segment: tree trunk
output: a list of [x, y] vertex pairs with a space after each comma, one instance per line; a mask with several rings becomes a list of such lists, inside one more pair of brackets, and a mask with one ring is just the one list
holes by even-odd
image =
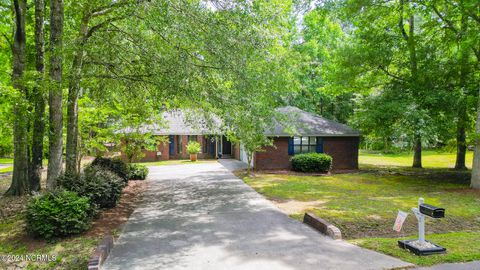
[[[81, 163], [83, 156], [82, 152], [79, 149], [78, 151], [77, 160], [77, 164], [76, 168], [77, 168], [76, 174], [80, 174], [81, 170]], [[77, 149], [82, 148], [80, 147], [81, 143], [81, 139], [82, 140], [80, 136], [78, 139], [78, 144]]]
[[[472, 169], [471, 182], [470, 186], [476, 189], [480, 189], [480, 98], [477, 105], [477, 111], [475, 129], [475, 145], [473, 162]], [[480, 86], [479, 88], [479, 96], [480, 94]]]
[[465, 133], [467, 117], [466, 102], [465, 98], [462, 98], [460, 106], [461, 106], [458, 115], [456, 142], [457, 149], [456, 158], [455, 169], [460, 170], [467, 170], [465, 162], [466, 158], [466, 148], [467, 150], [466, 141], [466, 133]]
[[[66, 153], [66, 173], [74, 173], [78, 171], [77, 167], [78, 147], [78, 98], [80, 86], [79, 85], [79, 78], [75, 75], [71, 77], [69, 88], [67, 106], [67, 130]], [[75, 54], [73, 65], [76, 65], [76, 63], [81, 56], [79, 57]], [[71, 73], [76, 73], [73, 69]]]
[[[419, 100], [417, 93], [419, 84], [419, 81], [416, 49], [415, 28], [415, 19], [413, 14], [409, 18], [409, 33], [407, 38], [407, 42], [409, 50], [410, 64], [410, 71], [411, 75], [410, 82], [410, 90], [413, 96], [416, 97], [413, 102], [417, 103]], [[422, 168], [422, 149], [421, 136], [418, 134], [414, 134], [414, 155], [412, 167], [417, 168]], [[417, 129], [421, 129], [423, 127], [418, 126]]]
[[30, 167], [30, 188], [32, 191], [36, 191], [40, 190], [40, 184], [42, 164], [43, 154], [43, 141], [45, 130], [45, 100], [43, 80], [44, 72], [44, 16], [45, 4], [44, 0], [35, 0], [35, 30], [36, 70], [38, 73], [37, 85], [34, 89], [33, 98], [34, 96], [34, 111], [32, 142], [32, 149], [31, 147], [32, 157]]
[[50, 126], [49, 141], [49, 157], [47, 181], [47, 188], [52, 189], [56, 187], [56, 180], [62, 172], [63, 134], [63, 121], [62, 98], [62, 44], [64, 13], [64, 5], [63, 0], [50, 0], [50, 7], [50, 63], [49, 74], [51, 81], [49, 93], [49, 122]]
[[[457, 127], [457, 153], [456, 158], [455, 169], [460, 170], [465, 170], [466, 168], [465, 160], [466, 156], [466, 135], [465, 135], [467, 124], [468, 115], [467, 108], [467, 93], [466, 89], [467, 85], [468, 63], [468, 52], [469, 48], [465, 44], [464, 37], [467, 30], [467, 25], [466, 16], [462, 15], [460, 31], [460, 36], [459, 34], [458, 39], [460, 50], [460, 62], [459, 83], [461, 98], [459, 102], [458, 118]], [[461, 7], [463, 11], [463, 2], [461, 0]]]
[[247, 151], [247, 164], [248, 162], [247, 169], [247, 173], [249, 177], [251, 173], [251, 165], [253, 154], [254, 153], [248, 153]]
[[417, 168], [422, 168], [422, 149], [421, 136], [419, 135], [415, 135], [414, 140], [414, 154], [413, 163], [412, 167]]
[[88, 15], [88, 7], [80, 26], [79, 37], [75, 52], [71, 70], [68, 96], [67, 111], [67, 131], [66, 154], [66, 173], [74, 173], [78, 171], [77, 165], [78, 153], [78, 100], [80, 89], [80, 84], [84, 51], [84, 47], [87, 40], [89, 16]]
[[18, 92], [17, 99], [14, 106], [14, 165], [12, 181], [11, 185], [5, 194], [11, 195], [23, 195], [29, 193], [28, 170], [28, 141], [27, 137], [28, 133], [27, 127], [28, 123], [25, 88], [23, 79], [26, 63], [26, 41], [25, 26], [26, 0], [14, 0], [15, 28], [13, 48], [13, 67], [12, 78], [13, 86]]

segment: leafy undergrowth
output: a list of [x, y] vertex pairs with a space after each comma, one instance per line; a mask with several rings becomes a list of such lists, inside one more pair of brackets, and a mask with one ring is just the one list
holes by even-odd
[[[121, 228], [135, 208], [137, 203], [143, 192], [147, 187], [148, 181], [130, 181], [128, 186], [124, 188], [122, 197], [116, 207], [103, 211], [93, 220], [91, 229], [79, 235], [47, 241], [33, 238], [25, 232], [24, 212], [25, 204], [30, 196], [14, 197], [10, 197], [0, 196], [0, 209], [2, 209], [2, 216], [0, 220], [0, 255], [49, 255], [51, 260], [55, 255], [55, 260], [47, 262], [29, 262], [25, 261], [9, 262], [0, 261], [0, 269], [85, 269], [89, 258], [92, 254], [96, 246], [106, 233], [110, 233], [117, 237]], [[0, 181], [0, 194], [3, 194], [8, 186], [10, 179], [4, 179]]]
[[453, 233], [439, 234], [431, 234], [426, 238], [430, 241], [441, 245], [447, 249], [447, 253], [427, 256], [417, 256], [405, 250], [398, 247], [397, 242], [398, 240], [409, 239], [416, 239], [416, 234], [410, 237], [398, 238], [370, 238], [351, 240], [352, 243], [362, 247], [378, 251], [418, 265], [431, 265], [441, 263], [446, 263], [463, 262], [476, 260], [480, 260], [480, 232], [451, 232]]
[[[372, 248], [379, 243], [390, 244], [396, 247], [396, 239], [387, 238], [399, 236], [392, 229], [398, 210], [410, 213], [405, 223], [402, 231], [403, 235], [415, 235], [417, 231], [417, 221], [410, 209], [416, 206], [419, 197], [424, 197], [427, 203], [446, 208], [446, 218], [440, 219], [427, 219], [426, 230], [428, 234], [439, 234], [431, 240], [438, 240], [438, 244], [452, 247], [452, 255], [435, 257], [437, 260], [417, 258], [423, 264], [432, 264], [440, 262], [464, 261], [478, 258], [472, 252], [472, 256], [460, 257], [464, 245], [469, 246], [478, 246], [478, 235], [474, 231], [480, 231], [480, 191], [476, 191], [469, 188], [464, 172], [449, 171], [444, 175], [445, 170], [421, 171], [423, 172], [408, 171], [404, 174], [398, 171], [390, 172], [366, 172], [320, 176], [307, 176], [276, 174], [258, 174], [253, 177], [244, 177], [244, 181], [271, 200], [292, 217], [301, 221], [305, 212], [310, 211], [334, 224], [340, 228], [345, 239], [361, 239], [367, 248]], [[296, 209], [293, 213], [281, 208], [287, 205], [293, 205], [293, 201], [296, 206], [304, 204], [304, 208]], [[452, 232], [462, 232], [464, 242], [454, 239], [457, 235]], [[371, 237], [388, 237], [384, 240]], [[458, 244], [462, 247], [454, 247]]]

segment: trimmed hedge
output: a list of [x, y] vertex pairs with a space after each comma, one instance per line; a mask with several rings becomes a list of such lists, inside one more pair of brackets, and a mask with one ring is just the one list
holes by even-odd
[[121, 196], [123, 187], [125, 186], [125, 182], [116, 174], [100, 166], [88, 166], [85, 170], [84, 176], [77, 176], [65, 175], [57, 179], [60, 186], [68, 190], [76, 192], [80, 195], [89, 198], [92, 205], [96, 208], [110, 208], [116, 205]]
[[131, 180], [145, 180], [149, 172], [149, 170], [145, 165], [135, 164], [129, 164], [127, 165], [128, 171], [128, 179]]
[[26, 216], [27, 230], [35, 236], [47, 239], [81, 233], [90, 227], [91, 218], [89, 213], [91, 212], [91, 206], [87, 197], [80, 197], [77, 193], [59, 189], [54, 191], [38, 196], [32, 198], [27, 205]]
[[304, 172], [327, 172], [331, 169], [332, 163], [332, 157], [326, 154], [320, 153], [307, 153], [303, 154], [297, 154], [291, 158], [292, 169], [295, 171]]
[[127, 183], [128, 183], [128, 170], [127, 165], [125, 162], [118, 158], [108, 158], [98, 157], [94, 159], [94, 161], [88, 166], [100, 166], [113, 172], [116, 174]]

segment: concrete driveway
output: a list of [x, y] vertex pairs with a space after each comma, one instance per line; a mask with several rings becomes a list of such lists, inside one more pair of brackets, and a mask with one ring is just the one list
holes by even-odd
[[131, 216], [102, 269], [255, 269], [386, 269], [411, 265], [394, 258], [354, 246], [343, 241], [335, 241], [323, 236], [309, 227], [290, 218], [278, 210], [275, 206], [237, 178], [229, 170], [243, 165], [235, 160], [222, 160], [223, 165], [219, 163], [212, 163], [150, 167], [150, 187], [142, 203]]

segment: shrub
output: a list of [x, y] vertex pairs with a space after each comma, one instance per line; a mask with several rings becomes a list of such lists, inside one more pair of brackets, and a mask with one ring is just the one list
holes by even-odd
[[100, 166], [113, 172], [116, 174], [126, 182], [128, 182], [128, 172], [127, 165], [125, 162], [118, 158], [108, 158], [98, 157], [89, 165], [92, 166]]
[[293, 171], [307, 172], [327, 172], [331, 169], [332, 161], [332, 157], [326, 154], [320, 153], [306, 153], [304, 154], [297, 154], [291, 158], [292, 166]]
[[57, 184], [58, 186], [63, 188], [66, 190], [75, 192], [79, 193], [83, 186], [83, 180], [80, 175], [76, 174], [71, 174], [65, 173], [57, 178]]
[[196, 141], [189, 141], [186, 148], [188, 153], [191, 154], [197, 154], [199, 153], [201, 149], [201, 144]]
[[122, 190], [125, 185], [125, 183], [119, 176], [103, 167], [97, 166], [90, 166], [85, 169], [85, 176], [79, 176], [65, 175], [58, 178], [59, 185], [68, 190], [76, 192], [80, 195], [89, 198], [91, 203], [94, 208], [107, 208], [114, 207], [117, 203], [121, 196]]
[[123, 187], [125, 186], [125, 182], [118, 175], [111, 171], [99, 166], [91, 166], [87, 171], [86, 169], [83, 179], [84, 184], [82, 190], [79, 191], [79, 194], [83, 196], [89, 197], [96, 206], [100, 208], [110, 208], [116, 206], [117, 203], [121, 196]]
[[55, 237], [66, 236], [83, 232], [89, 228], [91, 219], [89, 214], [91, 207], [88, 198], [80, 197], [77, 193], [60, 189], [39, 196], [33, 197], [27, 205], [26, 216], [27, 230], [36, 236], [48, 239]]
[[149, 170], [146, 166], [138, 164], [129, 164], [127, 165], [128, 171], [128, 179], [131, 180], [145, 180], [148, 174]]

